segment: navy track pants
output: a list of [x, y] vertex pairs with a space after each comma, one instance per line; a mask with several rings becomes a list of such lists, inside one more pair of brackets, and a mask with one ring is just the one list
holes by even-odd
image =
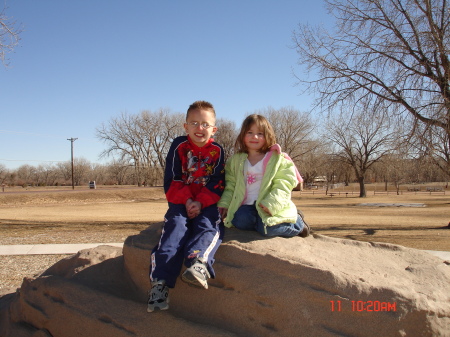
[[185, 266], [189, 268], [196, 258], [201, 258], [207, 262], [207, 268], [212, 278], [216, 277], [212, 266], [214, 262], [214, 256], [223, 239], [224, 231], [224, 227], [216, 204], [203, 208], [198, 216], [193, 219], [188, 218], [185, 205], [169, 203], [169, 208], [165, 216], [165, 222], [159, 243], [152, 251], [150, 271], [150, 280], [165, 280], [168, 287], [173, 288], [179, 275], [184, 262]]

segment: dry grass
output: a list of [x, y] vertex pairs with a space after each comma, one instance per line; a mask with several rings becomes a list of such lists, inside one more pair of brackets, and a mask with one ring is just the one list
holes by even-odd
[[[162, 220], [167, 207], [162, 188], [100, 188], [96, 190], [81, 188], [74, 191], [66, 188], [31, 189], [14, 188], [0, 194], [0, 245], [23, 244], [110, 242], [123, 242], [126, 237], [139, 233], [153, 222]], [[322, 193], [308, 193], [295, 191], [292, 199], [304, 213], [314, 232], [330, 236], [357, 240], [393, 243], [419, 249], [450, 251], [450, 195], [438, 194], [422, 194], [384, 195], [369, 193], [367, 198], [358, 198], [356, 194], [327, 196]], [[23, 277], [30, 277], [46, 269], [65, 256], [57, 255], [39, 256], [0, 256], [0, 295], [20, 286]], [[360, 206], [361, 203], [390, 203], [401, 204], [422, 203], [426, 207], [377, 207]]]

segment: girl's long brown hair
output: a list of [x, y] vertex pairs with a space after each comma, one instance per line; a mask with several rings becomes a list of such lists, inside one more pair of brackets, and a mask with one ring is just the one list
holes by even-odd
[[248, 150], [245, 144], [244, 139], [246, 134], [253, 124], [254, 124], [263, 132], [266, 142], [260, 152], [264, 153], [268, 152], [270, 147], [276, 143], [276, 139], [274, 131], [272, 127], [268, 121], [263, 115], [253, 114], [246, 117], [242, 124], [240, 132], [236, 140], [235, 147], [236, 152], [241, 153], [248, 153]]

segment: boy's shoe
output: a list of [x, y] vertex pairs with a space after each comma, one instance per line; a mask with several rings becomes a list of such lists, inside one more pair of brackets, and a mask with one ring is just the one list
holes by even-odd
[[302, 211], [301, 210], [297, 210], [297, 212], [302, 219], [305, 225], [302, 231], [297, 235], [304, 238], [310, 235], [311, 231], [311, 227], [308, 225], [304, 219], [304, 215]]
[[196, 259], [192, 265], [184, 271], [181, 277], [183, 281], [193, 286], [201, 288], [208, 289], [208, 282], [207, 282], [210, 277], [210, 275], [208, 271], [205, 263], [198, 259]]
[[152, 312], [156, 309], [163, 310], [167, 310], [169, 307], [169, 288], [165, 284], [164, 280], [160, 281], [156, 280], [152, 283], [152, 287], [149, 292], [147, 312]]

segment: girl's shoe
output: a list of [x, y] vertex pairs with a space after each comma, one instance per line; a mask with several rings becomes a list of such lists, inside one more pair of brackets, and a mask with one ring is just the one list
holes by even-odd
[[311, 231], [311, 227], [308, 225], [304, 219], [304, 215], [302, 211], [301, 210], [297, 210], [297, 212], [302, 219], [305, 225], [302, 231], [297, 235], [304, 238], [310, 235]]
[[156, 309], [163, 310], [167, 310], [169, 307], [169, 288], [165, 284], [164, 280], [160, 281], [156, 280], [152, 283], [152, 287], [149, 292], [147, 312], [152, 312]]
[[181, 276], [182, 280], [190, 285], [201, 288], [208, 289], [208, 282], [207, 282], [210, 277], [210, 275], [205, 264], [200, 259], [196, 259], [189, 269], [188, 267], [185, 271]]

